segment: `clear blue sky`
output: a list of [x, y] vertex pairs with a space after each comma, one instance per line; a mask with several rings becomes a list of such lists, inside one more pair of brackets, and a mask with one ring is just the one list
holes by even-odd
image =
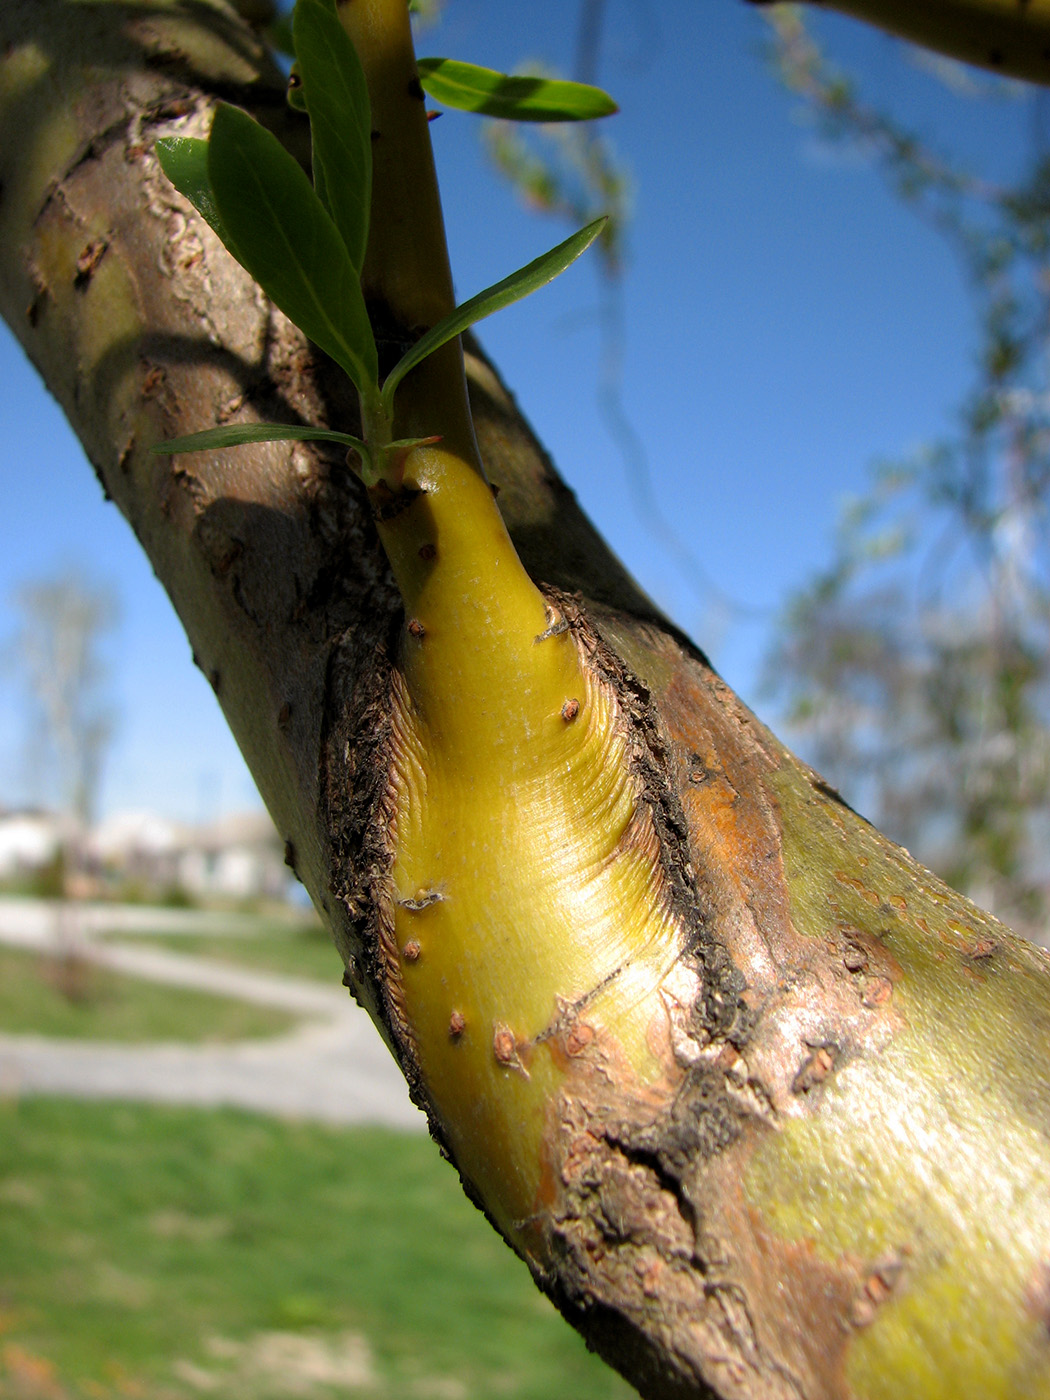
[[[753, 704], [761, 659], [779, 606], [827, 558], [843, 498], [863, 490], [870, 464], [943, 433], [968, 383], [976, 341], [967, 289], [945, 243], [891, 196], [863, 161], [825, 147], [766, 67], [761, 14], [740, 0], [610, 0], [599, 79], [622, 104], [606, 131], [633, 174], [634, 210], [625, 283], [625, 407], [649, 454], [653, 487], [706, 574], [749, 612], [735, 616], [688, 582], [638, 516], [620, 456], [598, 413], [600, 281], [586, 259], [552, 288], [486, 323], [482, 338], [584, 505], [647, 590], [705, 647], [728, 680]], [[253, 787], [168, 603], [128, 528], [102, 494], [73, 437], [8, 333], [0, 338], [0, 470], [8, 511], [0, 531], [0, 648], [13, 629], [12, 592], [19, 583], [73, 563], [115, 586], [124, 615], [112, 650], [113, 690], [122, 717], [103, 785], [102, 810], [144, 807], [188, 819], [257, 803]], [[1034, 99], [978, 104], [933, 82], [906, 48], [849, 20], [821, 15], [812, 26], [873, 97], [999, 172], [1021, 158], [1033, 122]], [[539, 253], [568, 230], [526, 214], [486, 166], [473, 117], [447, 112], [433, 129], [458, 290], [464, 298]], [[446, 0], [443, 22], [423, 35], [419, 49], [505, 68], [534, 57], [565, 70], [572, 64], [576, 6], [559, 0], [510, 7], [483, 0]], [[22, 759], [23, 712], [10, 670], [0, 671], [0, 805], [38, 796]]]

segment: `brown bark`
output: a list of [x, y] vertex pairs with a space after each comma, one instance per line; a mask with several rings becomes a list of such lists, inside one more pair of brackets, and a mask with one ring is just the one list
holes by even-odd
[[[541, 1284], [576, 1325], [647, 1397], [1050, 1396], [1050, 979], [1045, 958], [955, 895], [880, 836], [780, 745], [646, 600], [592, 531], [492, 369], [475, 349], [467, 363], [481, 451], [522, 560], [562, 610], [628, 730], [639, 803], [684, 940], [649, 1035], [663, 1075], [640, 1085], [580, 1002], [551, 1031], [565, 1057], [565, 1087], [549, 1103], [541, 1197], [517, 1244]], [[302, 153], [306, 135], [257, 41], [218, 4], [151, 6], [7, 0], [0, 13], [0, 304], [81, 436], [101, 482], [129, 520], [172, 598], [303, 880], [331, 924], [353, 990], [382, 1027], [426, 1107], [426, 1085], [390, 1015], [397, 973], [382, 955], [398, 600], [361, 491], [335, 450], [281, 443], [183, 459], [148, 455], [150, 443], [226, 420], [247, 404], [261, 417], [353, 428], [356, 413], [341, 377], [272, 309], [160, 175], [151, 145], [162, 134], [203, 134], [216, 95], [242, 103]]]

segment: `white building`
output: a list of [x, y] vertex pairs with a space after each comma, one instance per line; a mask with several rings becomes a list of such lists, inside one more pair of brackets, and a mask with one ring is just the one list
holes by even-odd
[[29, 874], [48, 865], [56, 858], [66, 835], [65, 825], [56, 815], [41, 811], [28, 810], [0, 813], [0, 879], [10, 879]]
[[[178, 823], [148, 812], [123, 812], [112, 815], [96, 825], [80, 842], [81, 865], [96, 878], [133, 882], [152, 892], [180, 889], [199, 899], [287, 898], [293, 878], [284, 861], [284, 845], [264, 810], [231, 815], [198, 827]], [[28, 811], [0, 813], [0, 881], [28, 875], [47, 866], [73, 837], [68, 823], [52, 813]]]
[[178, 875], [175, 883], [197, 897], [218, 896], [232, 898], [264, 897], [281, 899], [287, 898], [292, 875], [284, 860], [284, 846], [267, 813], [260, 811], [231, 815], [206, 826], [188, 830], [178, 857]]

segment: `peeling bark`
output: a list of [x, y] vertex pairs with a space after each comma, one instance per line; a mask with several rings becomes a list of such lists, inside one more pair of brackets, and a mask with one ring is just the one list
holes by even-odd
[[[1033, 1397], [1050, 1394], [1050, 980], [1047, 961], [895, 849], [784, 749], [644, 598], [594, 533], [476, 346], [467, 365], [481, 451], [521, 558], [563, 616], [625, 726], [639, 815], [625, 839], [650, 847], [682, 937], [678, 959], [655, 987], [647, 1040], [659, 1073], [640, 1079], [588, 993], [557, 1002], [541, 1038], [563, 1075], [547, 1106], [535, 1210], [514, 1235], [538, 1282], [584, 1335], [648, 1397]], [[216, 96], [243, 102], [303, 156], [304, 125], [283, 103], [283, 83], [251, 36], [220, 3], [145, 6], [10, 0], [0, 10], [0, 306], [71, 419], [106, 490], [129, 520], [171, 596], [306, 887], [328, 920], [346, 965], [346, 984], [381, 1025], [442, 1141], [449, 1144], [397, 1015], [398, 963], [383, 930], [389, 914], [400, 604], [362, 493], [336, 451], [309, 444], [270, 444], [179, 460], [148, 455], [149, 444], [243, 414], [355, 430], [356, 410], [341, 378], [268, 303], [160, 176], [151, 145], [160, 134], [202, 134]], [[525, 1063], [513, 1029], [496, 1025], [491, 1051], [511, 1076]], [[453, 1007], [449, 1037], [469, 1033]]]

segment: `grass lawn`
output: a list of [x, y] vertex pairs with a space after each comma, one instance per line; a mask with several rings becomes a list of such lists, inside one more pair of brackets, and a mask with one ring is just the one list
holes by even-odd
[[282, 1011], [196, 991], [173, 988], [118, 974], [81, 959], [70, 963], [15, 949], [0, 947], [0, 1033], [29, 1033], [59, 1037], [83, 1037], [128, 1042], [167, 1040], [186, 1041], [226, 1041], [279, 1034], [295, 1025], [295, 1018]]
[[349, 1396], [375, 1400], [623, 1400], [634, 1392], [597, 1362], [534, 1289], [524, 1269], [464, 1198], [454, 1174], [427, 1139], [376, 1128], [334, 1130], [242, 1114], [41, 1099], [0, 1104], [0, 1396], [5, 1400], [184, 1400], [210, 1394], [232, 1400]]
[[327, 931], [319, 925], [270, 923], [260, 920], [258, 933], [137, 935], [121, 931], [110, 936], [122, 942], [140, 939], [143, 943], [197, 956], [205, 956], [259, 970], [319, 980], [338, 986], [343, 972], [342, 962]]

